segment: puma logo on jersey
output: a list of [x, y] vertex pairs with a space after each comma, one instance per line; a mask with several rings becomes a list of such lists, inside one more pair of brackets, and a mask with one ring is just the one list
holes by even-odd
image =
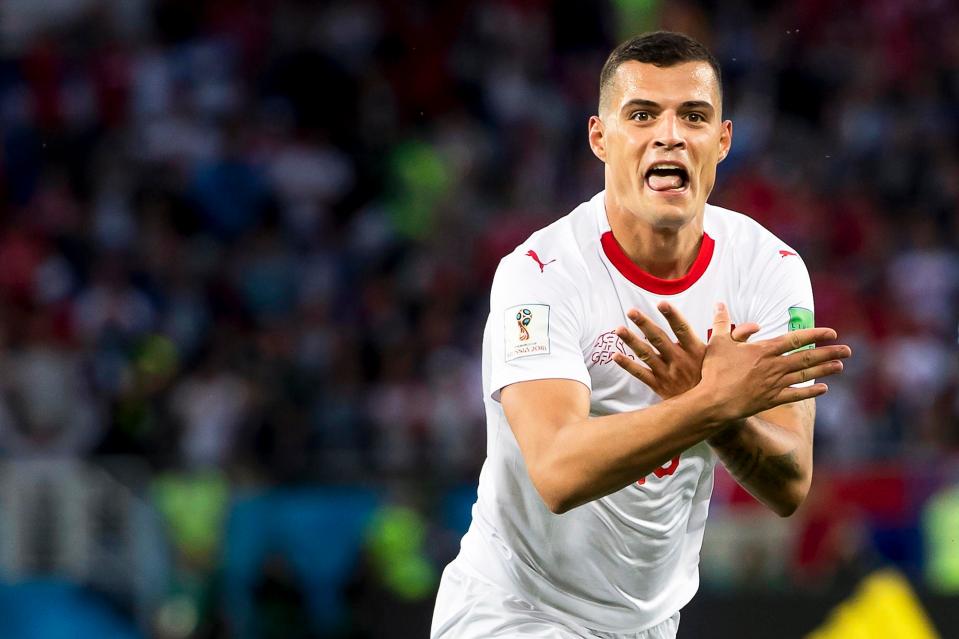
[[788, 256], [798, 256], [797, 253], [791, 251], [785, 250], [779, 250], [779, 253], [782, 259]]
[[525, 254], [532, 258], [536, 262], [540, 269], [541, 273], [543, 273], [546, 266], [556, 261], [555, 258], [545, 263], [542, 262], [534, 250], [530, 250]]

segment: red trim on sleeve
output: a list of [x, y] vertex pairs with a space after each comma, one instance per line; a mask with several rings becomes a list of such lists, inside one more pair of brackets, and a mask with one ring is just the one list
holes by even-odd
[[618, 271], [632, 283], [652, 293], [662, 295], [673, 295], [685, 291], [701, 277], [710, 263], [714, 250], [715, 242], [709, 235], [704, 232], [699, 252], [689, 271], [682, 277], [675, 279], [664, 279], [654, 276], [643, 270], [632, 261], [625, 253], [610, 230], [601, 235], [601, 243], [605, 254]]

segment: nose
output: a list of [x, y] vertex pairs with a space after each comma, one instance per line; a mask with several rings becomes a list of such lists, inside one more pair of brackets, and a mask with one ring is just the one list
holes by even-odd
[[658, 148], [663, 148], [667, 151], [675, 149], [685, 149], [685, 142], [679, 124], [677, 116], [671, 113], [664, 113], [659, 119], [658, 126], [654, 140], [653, 145]]

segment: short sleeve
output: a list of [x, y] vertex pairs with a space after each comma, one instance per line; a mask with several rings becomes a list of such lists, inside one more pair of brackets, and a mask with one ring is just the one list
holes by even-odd
[[[770, 250], [770, 257], [755, 267], [755, 272], [761, 274], [752, 293], [748, 321], [753, 321], [759, 324], [761, 330], [749, 340], [756, 341], [778, 337], [790, 331], [814, 327], [814, 305], [812, 288], [808, 272], [802, 259], [792, 250]], [[812, 385], [813, 380], [795, 386]]]
[[578, 381], [591, 389], [590, 378], [585, 363], [581, 343], [584, 321], [584, 310], [581, 297], [568, 272], [560, 268], [553, 268], [541, 273], [535, 262], [515, 253], [502, 260], [495, 274], [490, 296], [489, 351], [491, 364], [490, 391], [492, 399], [499, 401], [500, 390], [509, 384], [539, 379], [569, 379]]

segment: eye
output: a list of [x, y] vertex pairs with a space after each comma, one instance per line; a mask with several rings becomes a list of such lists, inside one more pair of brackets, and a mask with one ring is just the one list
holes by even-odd
[[650, 120], [651, 114], [647, 111], [636, 111], [631, 115], [631, 119], [644, 122]]
[[686, 115], [687, 119], [692, 122], [697, 123], [705, 122], [705, 118], [702, 113], [693, 112]]

